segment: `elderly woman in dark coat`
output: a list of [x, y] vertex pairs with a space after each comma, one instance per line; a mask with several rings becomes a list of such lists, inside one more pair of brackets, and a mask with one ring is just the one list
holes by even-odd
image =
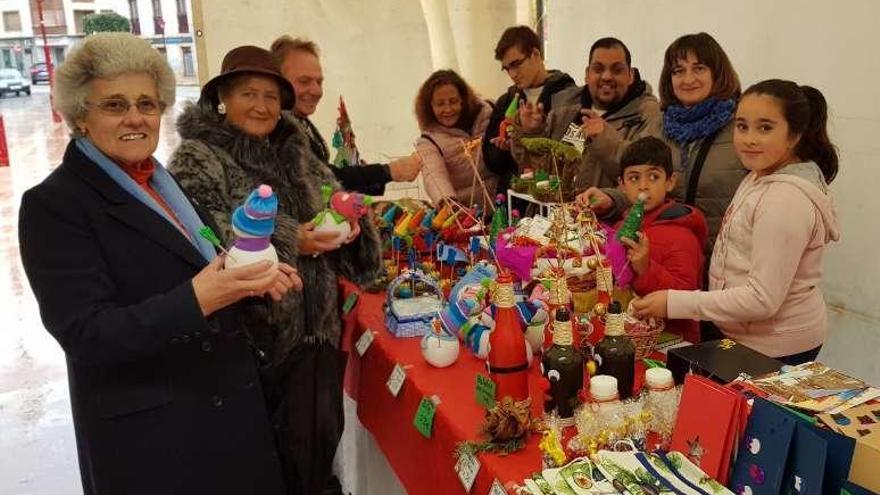
[[304, 283], [304, 290], [275, 304], [259, 303], [252, 304], [246, 324], [266, 357], [264, 380], [291, 493], [315, 493], [329, 476], [332, 458], [342, 430], [341, 381], [344, 368], [343, 354], [337, 350], [341, 329], [337, 279], [344, 276], [358, 283], [374, 280], [381, 263], [378, 238], [374, 226], [365, 218], [360, 221], [360, 234], [340, 245], [332, 240], [336, 234], [313, 232], [310, 220], [325, 207], [320, 186], [340, 187], [330, 170], [310, 150], [300, 127], [281, 114], [294, 107], [294, 92], [268, 51], [250, 45], [231, 50], [224, 59], [220, 75], [205, 84], [198, 104], [187, 106], [178, 120], [178, 130], [183, 139], [172, 158], [170, 167], [188, 192], [212, 213], [226, 242], [233, 240], [229, 214], [259, 184], [271, 185], [279, 200], [276, 228], [271, 240], [281, 260], [296, 265]]
[[47, 329], [59, 341], [67, 356], [71, 398], [83, 486], [86, 494], [158, 494], [163, 493], [284, 494], [284, 481], [262, 393], [255, 358], [231, 303], [267, 293], [277, 299], [300, 282], [291, 266], [266, 262], [226, 270], [210, 244], [199, 237], [199, 229], [215, 224], [179, 187], [172, 176], [151, 156], [157, 145], [163, 109], [174, 103], [175, 79], [164, 58], [145, 41], [126, 33], [107, 33], [87, 37], [57, 72], [56, 103], [74, 134], [61, 164], [44, 182], [25, 193], [20, 210], [20, 244], [22, 259]]

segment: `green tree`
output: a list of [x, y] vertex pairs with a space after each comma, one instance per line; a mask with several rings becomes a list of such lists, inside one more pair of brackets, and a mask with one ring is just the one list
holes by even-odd
[[96, 32], [130, 32], [131, 29], [129, 19], [116, 13], [107, 13], [91, 14], [87, 16], [84, 21], [84, 30], [85, 34], [92, 34]]

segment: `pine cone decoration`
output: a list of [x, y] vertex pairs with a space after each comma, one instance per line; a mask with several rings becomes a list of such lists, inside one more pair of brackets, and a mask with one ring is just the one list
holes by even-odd
[[494, 408], [487, 410], [485, 428], [486, 433], [493, 442], [504, 442], [524, 437], [530, 430], [530, 413], [531, 397], [517, 403], [509, 396], [497, 402]]

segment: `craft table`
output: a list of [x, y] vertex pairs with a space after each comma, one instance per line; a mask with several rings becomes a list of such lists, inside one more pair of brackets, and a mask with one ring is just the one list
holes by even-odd
[[[445, 493], [466, 493], [455, 471], [454, 448], [462, 440], [480, 440], [479, 430], [486, 412], [475, 400], [475, 382], [477, 373], [486, 373], [486, 365], [463, 347], [457, 362], [448, 368], [440, 369], [432, 367], [423, 360], [420, 349], [420, 338], [396, 338], [385, 329], [383, 311], [384, 295], [361, 292], [351, 284], [342, 282], [343, 298], [354, 292], [359, 292], [358, 301], [347, 316], [342, 348], [350, 353], [345, 385], [347, 394], [357, 402], [357, 416], [364, 428], [370, 432], [404, 488], [411, 494]], [[542, 469], [539, 447], [540, 435], [531, 435], [524, 449], [511, 455], [479, 454], [481, 467], [470, 494], [488, 494], [495, 479], [508, 488]], [[439, 397], [430, 440], [423, 436], [412, 424], [422, 397]], [[535, 357], [530, 368], [533, 417], [541, 417], [542, 401], [538, 384], [540, 373], [539, 362]], [[406, 369], [406, 379], [397, 397], [393, 396], [386, 384], [396, 363]], [[363, 356], [359, 356], [354, 345], [366, 330], [374, 332], [374, 340]], [[638, 382], [644, 370], [640, 365], [636, 373]]]

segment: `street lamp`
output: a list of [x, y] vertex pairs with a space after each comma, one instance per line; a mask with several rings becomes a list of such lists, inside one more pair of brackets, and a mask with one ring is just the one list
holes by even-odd
[[42, 5], [44, 0], [36, 0], [38, 11], [39, 23], [43, 44], [44, 56], [46, 61], [50, 90], [50, 105], [53, 122], [58, 123], [62, 121], [60, 114], [55, 110], [54, 103], [54, 68], [51, 60], [50, 51], [47, 39]]

